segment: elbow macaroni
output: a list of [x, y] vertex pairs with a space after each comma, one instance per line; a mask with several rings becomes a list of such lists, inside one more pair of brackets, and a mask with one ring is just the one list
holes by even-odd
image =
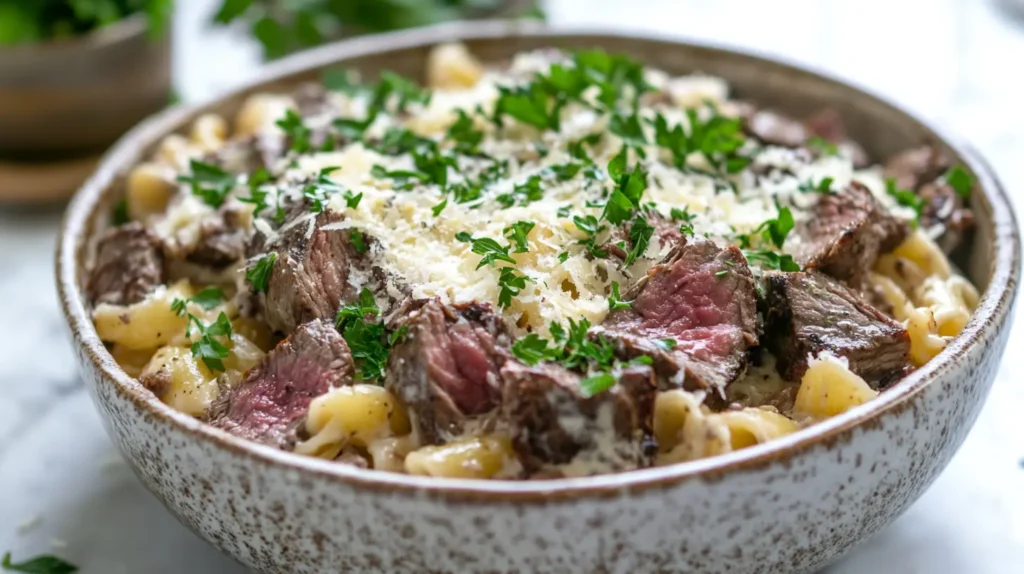
[[852, 408], [865, 403], [878, 395], [862, 378], [849, 370], [846, 360], [823, 352], [819, 357], [813, 358], [801, 380], [794, 407], [794, 414], [800, 417], [806, 417], [812, 420], [822, 420], [842, 413]]

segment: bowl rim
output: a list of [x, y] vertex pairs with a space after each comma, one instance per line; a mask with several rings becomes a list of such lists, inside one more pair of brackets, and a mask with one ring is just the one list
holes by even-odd
[[[425, 28], [354, 38], [300, 53], [270, 64], [254, 79], [204, 103], [171, 108], [140, 124], [110, 149], [97, 170], [75, 195], [63, 219], [57, 243], [56, 276], [61, 306], [79, 353], [95, 372], [98, 384], [108, 384], [120, 398], [133, 404], [137, 415], [152, 418], [216, 449], [224, 449], [258, 467], [277, 467], [328, 480], [350, 488], [420, 498], [439, 498], [451, 503], [482, 501], [499, 504], [570, 502], [585, 498], [604, 498], [650, 489], [665, 489], [690, 481], [716, 482], [734, 473], [764, 468], [820, 446], [849, 441], [859, 427], [879, 421], [881, 417], [912, 407], [913, 399], [942, 375], [954, 371], [968, 350], [993, 338], [1013, 307], [1020, 275], [1020, 238], [1012, 205], [992, 169], [976, 151], [947, 132], [872, 91], [813, 68], [747, 50], [661, 34], [582, 27], [552, 27], [523, 22], [477, 21], [448, 23]], [[992, 208], [994, 253], [992, 277], [965, 329], [937, 357], [870, 402], [786, 436], [728, 454], [672, 465], [598, 476], [527, 481], [458, 479], [415, 476], [359, 468], [279, 450], [240, 438], [168, 407], [118, 366], [96, 334], [77, 281], [80, 270], [75, 259], [87, 236], [90, 220], [105, 190], [134, 158], [133, 149], [154, 142], [197, 111], [280, 80], [292, 74], [314, 70], [360, 56], [456, 40], [495, 39], [519, 36], [557, 38], [580, 36], [669, 43], [717, 52], [728, 52], [758, 62], [806, 72], [870, 97], [925, 126], [965, 160]]]

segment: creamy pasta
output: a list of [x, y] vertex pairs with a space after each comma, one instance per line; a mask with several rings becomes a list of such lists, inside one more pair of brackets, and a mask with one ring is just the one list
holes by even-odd
[[294, 452], [378, 470], [428, 476], [487, 479], [579, 476], [685, 462], [762, 444], [865, 403], [935, 356], [966, 327], [980, 297], [937, 244], [953, 213], [965, 214], [973, 180], [966, 171], [939, 158], [924, 166], [900, 155], [878, 166], [845, 134], [839, 116], [827, 110], [799, 121], [732, 98], [726, 81], [708, 75], [673, 76], [603, 50], [527, 52], [500, 66], [487, 66], [460, 44], [438, 46], [427, 59], [424, 87], [390, 72], [369, 84], [338, 70], [325, 75], [325, 85], [250, 96], [232, 118], [203, 114], [183, 134], [170, 136], [127, 175], [121, 220], [100, 238], [89, 282], [95, 328], [121, 366], [171, 406], [234, 434]]

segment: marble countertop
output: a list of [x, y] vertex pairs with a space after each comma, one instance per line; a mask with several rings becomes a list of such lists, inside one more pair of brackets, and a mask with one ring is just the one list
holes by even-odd
[[[107, 438], [78, 375], [57, 305], [52, 276], [52, 251], [60, 214], [52, 211], [0, 211], [0, 370], [0, 553], [9, 549], [17, 557], [56, 552], [80, 566], [83, 574], [151, 573], [242, 574], [246, 570], [216, 552], [175, 521], [139, 484]], [[696, 0], [554, 0], [547, 3], [551, 22], [614, 26], [671, 33], [755, 48], [823, 68], [871, 87], [959, 131], [990, 159], [1018, 204], [1024, 190], [1024, 75], [1019, 72], [1024, 50], [1024, 21], [1011, 20], [987, 0], [775, 0], [727, 0], [715, 2]], [[1024, 404], [1021, 370], [1006, 362], [975, 427], [954, 459], [928, 492], [897, 521], [826, 571], [830, 574], [871, 572], [939, 574], [950, 573], [1009, 574], [1024, 572], [1024, 437], [1019, 423]], [[229, 31], [208, 31], [204, 24], [215, 0], [179, 1], [176, 72], [179, 91], [188, 99], [204, 99], [248, 77], [258, 66], [256, 49]], [[1007, 356], [1024, 352], [1024, 332], [1018, 327], [1011, 336]]]

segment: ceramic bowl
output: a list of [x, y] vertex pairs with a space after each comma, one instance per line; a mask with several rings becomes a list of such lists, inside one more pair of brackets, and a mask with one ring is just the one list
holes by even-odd
[[[988, 165], [968, 147], [885, 100], [827, 76], [774, 60], [693, 43], [612, 33], [558, 30], [504, 23], [474, 23], [356, 39], [301, 54], [269, 67], [260, 80], [207, 105], [168, 111], [138, 127], [115, 146], [71, 204], [59, 243], [57, 263], [59, 290], [82, 370], [109, 432], [143, 483], [186, 525], [214, 545], [260, 573], [389, 572], [402, 573], [537, 572], [806, 572], [827, 564], [896, 518], [929, 486], [957, 450], [982, 406], [1006, 344], [1021, 266], [1017, 224], [1005, 194]], [[386, 68], [417, 77], [432, 44], [461, 39], [484, 61], [501, 61], [522, 50], [552, 46], [626, 51], [647, 63], [678, 74], [698, 70], [727, 78], [738, 95], [796, 115], [828, 105], [842, 113], [853, 135], [876, 159], [925, 141], [936, 142], [977, 176], [980, 189], [971, 199], [979, 226], [959, 264], [984, 293], [980, 305], [967, 327], [937, 358], [866, 405], [776, 441], [710, 459], [614, 475], [528, 482], [445, 480], [370, 471], [282, 452], [239, 439], [172, 410], [120, 369], [97, 337], [81, 292], [89, 245], [119, 193], [119, 178], [166, 134], [182, 129], [199, 113], [212, 110], [230, 114], [248, 94], [317, 78], [322, 68], [343, 65], [370, 72]]]

